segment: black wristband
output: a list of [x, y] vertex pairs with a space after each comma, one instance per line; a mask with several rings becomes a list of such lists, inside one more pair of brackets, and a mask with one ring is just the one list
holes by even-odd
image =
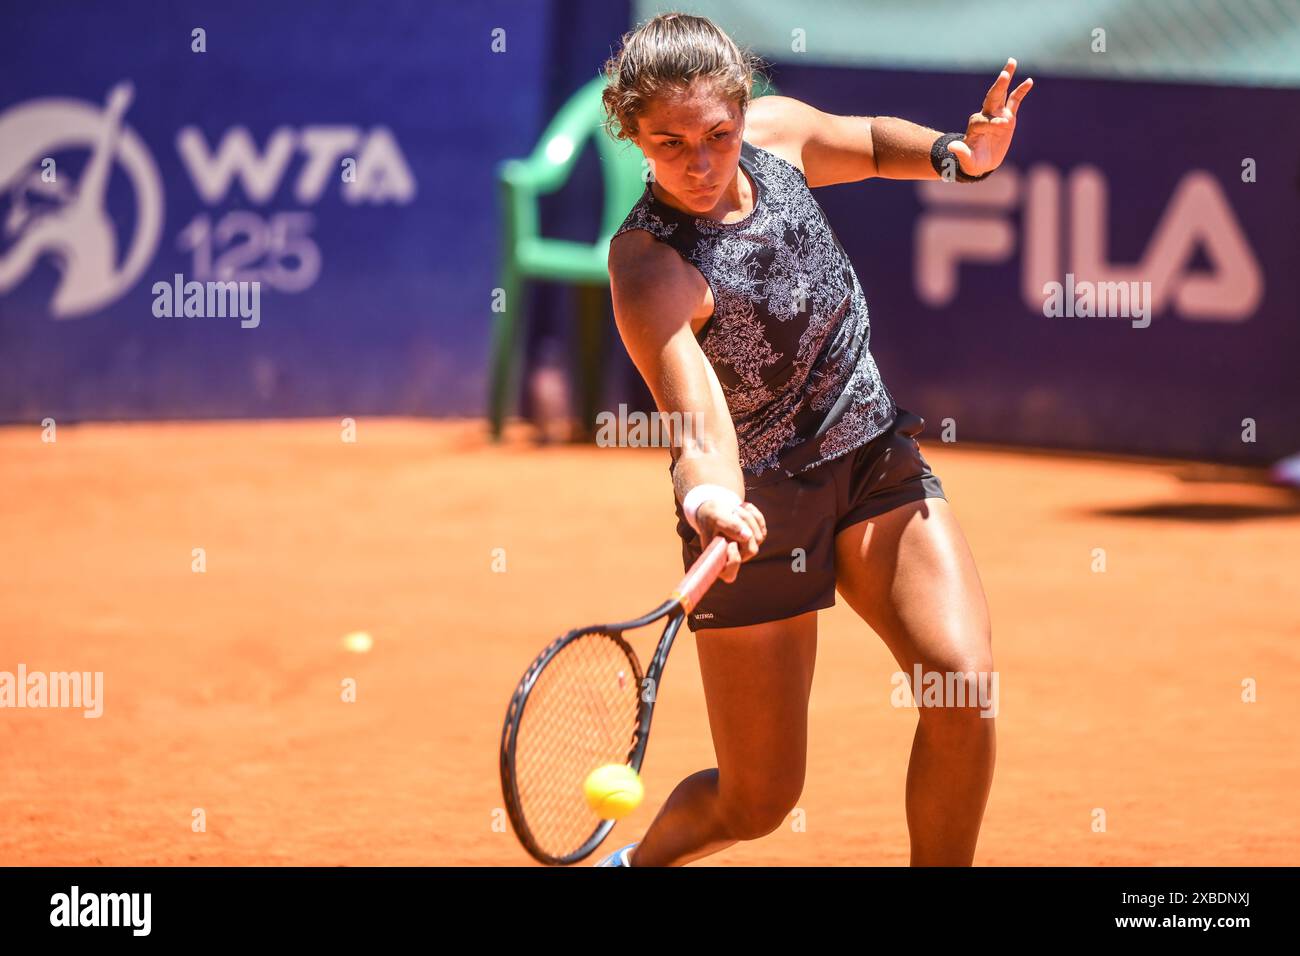
[[993, 170], [989, 170], [978, 176], [971, 176], [963, 171], [956, 155], [947, 149], [948, 144], [954, 141], [960, 140], [964, 141], [964, 134], [958, 133], [948, 133], [937, 138], [931, 148], [930, 157], [932, 166], [941, 179], [949, 180], [945, 173], [944, 161], [951, 159], [953, 174], [952, 179], [961, 183], [978, 182], [987, 178]]

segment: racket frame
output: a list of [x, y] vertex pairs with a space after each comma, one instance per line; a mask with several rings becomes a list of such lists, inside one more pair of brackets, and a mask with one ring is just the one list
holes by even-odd
[[[599, 633], [615, 640], [630, 661], [638, 685], [638, 718], [627, 762], [639, 774], [647, 750], [652, 717], [669, 651], [685, 618], [716, 579], [726, 562], [727, 540], [718, 535], [705, 548], [667, 600], [641, 617], [615, 624], [593, 625], [572, 630], [557, 638], [540, 653], [524, 674], [511, 697], [502, 734], [499, 759], [502, 788], [507, 813], [517, 836], [526, 851], [543, 864], [561, 866], [578, 862], [590, 855], [603, 841], [615, 824], [616, 820], [602, 820], [587, 840], [577, 849], [563, 856], [553, 856], [541, 848], [525, 821], [514, 767], [520, 726], [527, 707], [528, 696], [544, 668], [568, 644], [589, 634]], [[624, 632], [647, 626], [666, 616], [669, 618], [643, 678], [639, 660], [623, 636]], [[644, 680], [650, 680], [651, 699], [646, 701]]]
[[[500, 755], [500, 772], [507, 813], [517, 836], [527, 852], [541, 863], [559, 866], [572, 864], [586, 858], [602, 843], [616, 822], [612, 819], [602, 820], [587, 840], [576, 850], [564, 856], [554, 856], [540, 847], [525, 821], [514, 766], [519, 731], [526, 709], [529, 694], [546, 665], [562, 650], [574, 641], [595, 633], [613, 640], [629, 660], [637, 686], [637, 721], [626, 763], [639, 773], [646, 754], [654, 706], [669, 651], [685, 617], [685, 609], [675, 596], [641, 617], [617, 624], [588, 626], [571, 630], [546, 647], [525, 673], [511, 698], [502, 737]], [[623, 635], [627, 631], [647, 626], [666, 615], [670, 617], [644, 675], [638, 657]], [[650, 680], [651, 698], [647, 701], [645, 696], [646, 680]]]

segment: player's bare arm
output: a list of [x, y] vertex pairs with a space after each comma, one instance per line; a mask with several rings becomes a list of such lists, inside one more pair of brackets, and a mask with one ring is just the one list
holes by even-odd
[[[677, 498], [682, 501], [691, 488], [701, 485], [721, 485], [743, 500], [745, 492], [735, 430], [721, 387], [695, 336], [692, 323], [706, 316], [708, 288], [702, 277], [669, 248], [643, 232], [631, 232], [616, 238], [610, 246], [609, 268], [616, 325], [630, 357], [650, 389], [659, 410], [672, 429], [671, 452], [675, 460], [674, 485]], [[734, 582], [740, 563], [756, 554], [767, 532], [764, 518], [751, 502], [733, 511], [710, 499], [701, 505], [696, 515], [705, 546], [716, 533], [729, 538], [728, 563], [721, 576], [724, 581]]]
[[[931, 180], [940, 179], [930, 160], [930, 149], [942, 132], [892, 116], [848, 116], [827, 113], [794, 98], [772, 95], [754, 100], [746, 115], [747, 138], [802, 168], [811, 188], [873, 178]], [[1028, 78], [1008, 94], [1017, 63], [1011, 57], [985, 96], [979, 112], [969, 115], [963, 139], [947, 145], [963, 172], [974, 177], [996, 169], [1008, 153], [1015, 130], [1018, 109], [1034, 83]]]

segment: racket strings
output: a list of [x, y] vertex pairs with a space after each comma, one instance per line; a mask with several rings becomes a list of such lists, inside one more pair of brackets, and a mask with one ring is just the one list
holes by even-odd
[[632, 750], [639, 714], [639, 685], [635, 667], [620, 644], [608, 635], [596, 633], [583, 635], [562, 648], [542, 669], [529, 693], [519, 727], [515, 759], [516, 780], [522, 813], [536, 843], [551, 856], [561, 857], [576, 851], [588, 840], [602, 821], [586, 802], [583, 785], [591, 771], [602, 765], [627, 763]]

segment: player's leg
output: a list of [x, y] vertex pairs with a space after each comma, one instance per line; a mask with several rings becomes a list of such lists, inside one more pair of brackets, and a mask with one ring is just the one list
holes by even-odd
[[681, 865], [716, 852], [741, 840], [757, 839], [777, 828], [793, 809], [803, 787], [806, 762], [808, 702], [816, 653], [816, 610], [784, 620], [742, 627], [705, 629], [695, 632], [710, 724], [718, 767], [695, 773], [678, 783], [632, 855], [633, 866]]
[[[990, 675], [993, 669], [989, 615], [983, 589], [969, 548], [946, 499], [931, 497], [913, 501], [843, 528], [836, 538], [837, 584], [840, 594], [883, 640], [907, 675], [918, 662], [926, 673]], [[994, 719], [969, 702], [966, 707], [921, 708], [907, 776], [906, 803], [913, 865], [971, 865], [992, 779], [995, 757]], [[967, 687], [967, 702], [978, 699], [974, 680]], [[921, 688], [913, 689], [919, 703]]]

